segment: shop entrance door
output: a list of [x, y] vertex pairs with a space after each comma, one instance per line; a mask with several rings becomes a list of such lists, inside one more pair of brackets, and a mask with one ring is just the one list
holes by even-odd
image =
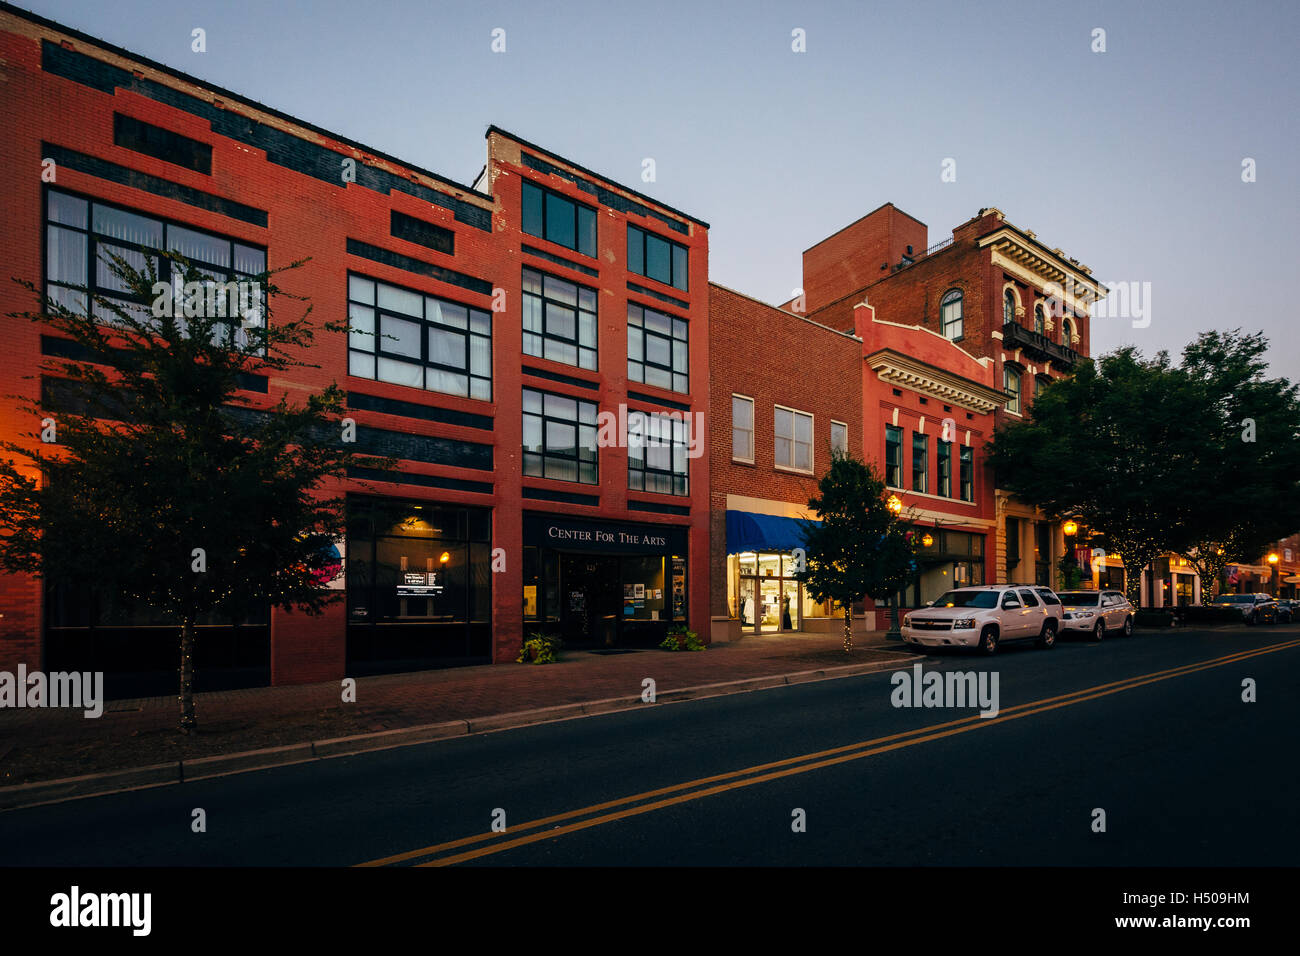
[[561, 600], [561, 635], [568, 646], [604, 646], [607, 636], [617, 641], [622, 604], [619, 558], [610, 556], [589, 554], [562, 554], [560, 576]]
[[800, 630], [801, 624], [801, 585], [789, 575], [793, 573], [791, 560], [786, 554], [759, 552], [739, 555], [738, 606], [742, 630], [749, 633], [776, 633], [782, 631]]

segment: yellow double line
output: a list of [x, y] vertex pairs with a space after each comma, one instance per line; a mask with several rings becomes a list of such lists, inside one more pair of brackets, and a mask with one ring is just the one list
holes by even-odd
[[[508, 833], [487, 832], [358, 864], [366, 868], [396, 864], [432, 856], [417, 866], [444, 866], [459, 863], [721, 793], [876, 755], [1118, 693], [1126, 690], [1300, 646], [1300, 640], [1294, 640], [1185, 665], [1002, 709], [997, 718], [985, 719], [976, 714], [956, 720], [681, 783], [511, 826]], [[483, 843], [474, 849], [452, 852]]]

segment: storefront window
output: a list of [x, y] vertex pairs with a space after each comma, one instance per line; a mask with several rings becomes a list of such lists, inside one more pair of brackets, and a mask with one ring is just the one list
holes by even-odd
[[740, 621], [742, 629], [763, 633], [800, 630], [806, 617], [829, 617], [834, 613], [830, 602], [814, 602], [794, 576], [798, 566], [794, 556], [787, 552], [745, 552], [728, 556], [728, 603], [730, 615]]

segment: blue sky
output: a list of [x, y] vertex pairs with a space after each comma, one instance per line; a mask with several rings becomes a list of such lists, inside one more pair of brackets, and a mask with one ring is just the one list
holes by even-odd
[[[1150, 283], [1150, 325], [1137, 329], [1128, 318], [1098, 319], [1093, 328], [1094, 355], [1123, 343], [1176, 352], [1200, 330], [1241, 326], [1270, 336], [1272, 373], [1300, 379], [1300, 336], [1292, 329], [1300, 214], [1300, 4], [1293, 2], [905, 2], [664, 2], [450, 3], [415, 0], [326, 0], [308, 3], [26, 0], [34, 11], [464, 183], [471, 182], [484, 161], [484, 129], [493, 123], [711, 223], [711, 279], [769, 302], [784, 301], [799, 282], [802, 250], [888, 200], [930, 225], [931, 244], [985, 206], [998, 206], [1014, 223], [1090, 266], [1101, 281]], [[190, 51], [195, 26], [207, 33], [207, 52]], [[506, 53], [491, 52], [492, 30], [506, 30]], [[791, 52], [793, 29], [806, 30], [806, 53]], [[956, 160], [956, 183], [939, 178], [944, 158]], [[1256, 160], [1256, 182], [1242, 183], [1242, 160]], [[656, 182], [640, 181], [645, 157], [655, 159]], [[1092, 52], [1094, 28], [1105, 29], [1106, 53]]]

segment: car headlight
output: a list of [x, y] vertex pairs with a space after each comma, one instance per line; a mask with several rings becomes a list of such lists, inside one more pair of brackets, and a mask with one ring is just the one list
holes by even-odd
[[903, 626], [910, 626], [910, 614], [904, 615], [903, 622]]
[[953, 630], [964, 629], [970, 629], [974, 628], [975, 624], [974, 618], [967, 618], [963, 619], [958, 619], [953, 622]]

